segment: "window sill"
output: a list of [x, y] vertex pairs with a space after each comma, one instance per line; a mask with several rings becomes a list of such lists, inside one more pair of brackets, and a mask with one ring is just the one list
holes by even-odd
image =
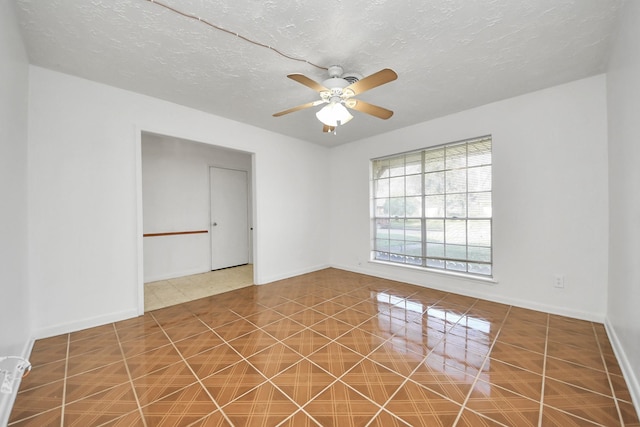
[[382, 265], [396, 267], [404, 269], [414, 270], [415, 271], [432, 273], [452, 278], [456, 278], [475, 281], [491, 285], [499, 283], [494, 277], [485, 277], [462, 273], [422, 267], [383, 261], [375, 260], [368, 260], [369, 263]]

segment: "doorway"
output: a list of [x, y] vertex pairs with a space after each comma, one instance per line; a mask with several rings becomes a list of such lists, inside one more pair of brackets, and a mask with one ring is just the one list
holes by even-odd
[[[139, 252], [141, 262], [139, 272], [139, 314], [144, 313], [145, 284], [177, 282], [181, 278], [188, 278], [180, 282], [200, 282], [197, 277], [214, 269], [244, 264], [248, 266], [250, 278], [249, 285], [253, 283], [253, 236], [251, 232], [254, 211], [253, 178], [253, 154], [218, 146], [141, 131], [139, 159], [140, 170], [139, 181], [139, 226], [141, 230]], [[225, 182], [232, 186], [232, 190], [215, 203], [212, 187]], [[234, 203], [234, 214], [230, 216], [212, 209]], [[231, 226], [239, 219], [243, 221], [242, 228], [230, 232]], [[209, 286], [199, 283], [199, 288], [186, 293], [200, 295], [202, 290]], [[237, 214], [239, 208], [244, 214]], [[212, 213], [218, 217], [212, 220]]]
[[209, 167], [210, 180], [211, 244], [211, 270], [215, 270], [242, 265], [249, 264], [249, 241], [248, 182], [247, 171], [215, 167]]

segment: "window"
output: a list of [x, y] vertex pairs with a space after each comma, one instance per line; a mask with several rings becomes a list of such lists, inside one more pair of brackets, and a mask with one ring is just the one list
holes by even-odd
[[372, 259], [421, 267], [486, 276], [492, 276], [492, 168], [491, 137], [487, 136], [397, 155], [372, 160]]

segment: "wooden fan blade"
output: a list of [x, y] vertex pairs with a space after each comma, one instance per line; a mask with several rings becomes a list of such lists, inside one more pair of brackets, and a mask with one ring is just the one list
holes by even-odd
[[312, 102], [294, 107], [277, 113], [273, 114], [274, 117], [278, 117], [294, 112], [304, 109], [313, 107], [321, 104], [325, 101], [321, 100], [317, 100]]
[[393, 115], [393, 111], [389, 110], [385, 108], [370, 104], [360, 100], [350, 99], [351, 102], [346, 102], [345, 104], [347, 107], [385, 120], [389, 118]]
[[364, 92], [392, 81], [398, 78], [397, 74], [393, 70], [389, 69], [384, 69], [380, 71], [364, 78], [352, 84], [345, 89], [345, 91], [349, 89], [356, 95], [360, 94]]
[[334, 131], [335, 129], [335, 127], [334, 126], [330, 126], [325, 124], [324, 126], [323, 124], [323, 133], [329, 133]]
[[287, 77], [312, 89], [318, 92], [326, 91], [329, 90], [319, 83], [301, 74], [291, 74], [286, 76]]

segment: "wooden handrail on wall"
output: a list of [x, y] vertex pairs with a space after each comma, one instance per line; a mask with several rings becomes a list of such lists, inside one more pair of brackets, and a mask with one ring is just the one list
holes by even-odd
[[208, 233], [208, 230], [197, 230], [193, 231], [183, 231], [173, 232], [155, 233], [151, 233], [143, 234], [143, 237], [152, 237], [163, 236], [178, 235], [195, 234], [199, 234]]

